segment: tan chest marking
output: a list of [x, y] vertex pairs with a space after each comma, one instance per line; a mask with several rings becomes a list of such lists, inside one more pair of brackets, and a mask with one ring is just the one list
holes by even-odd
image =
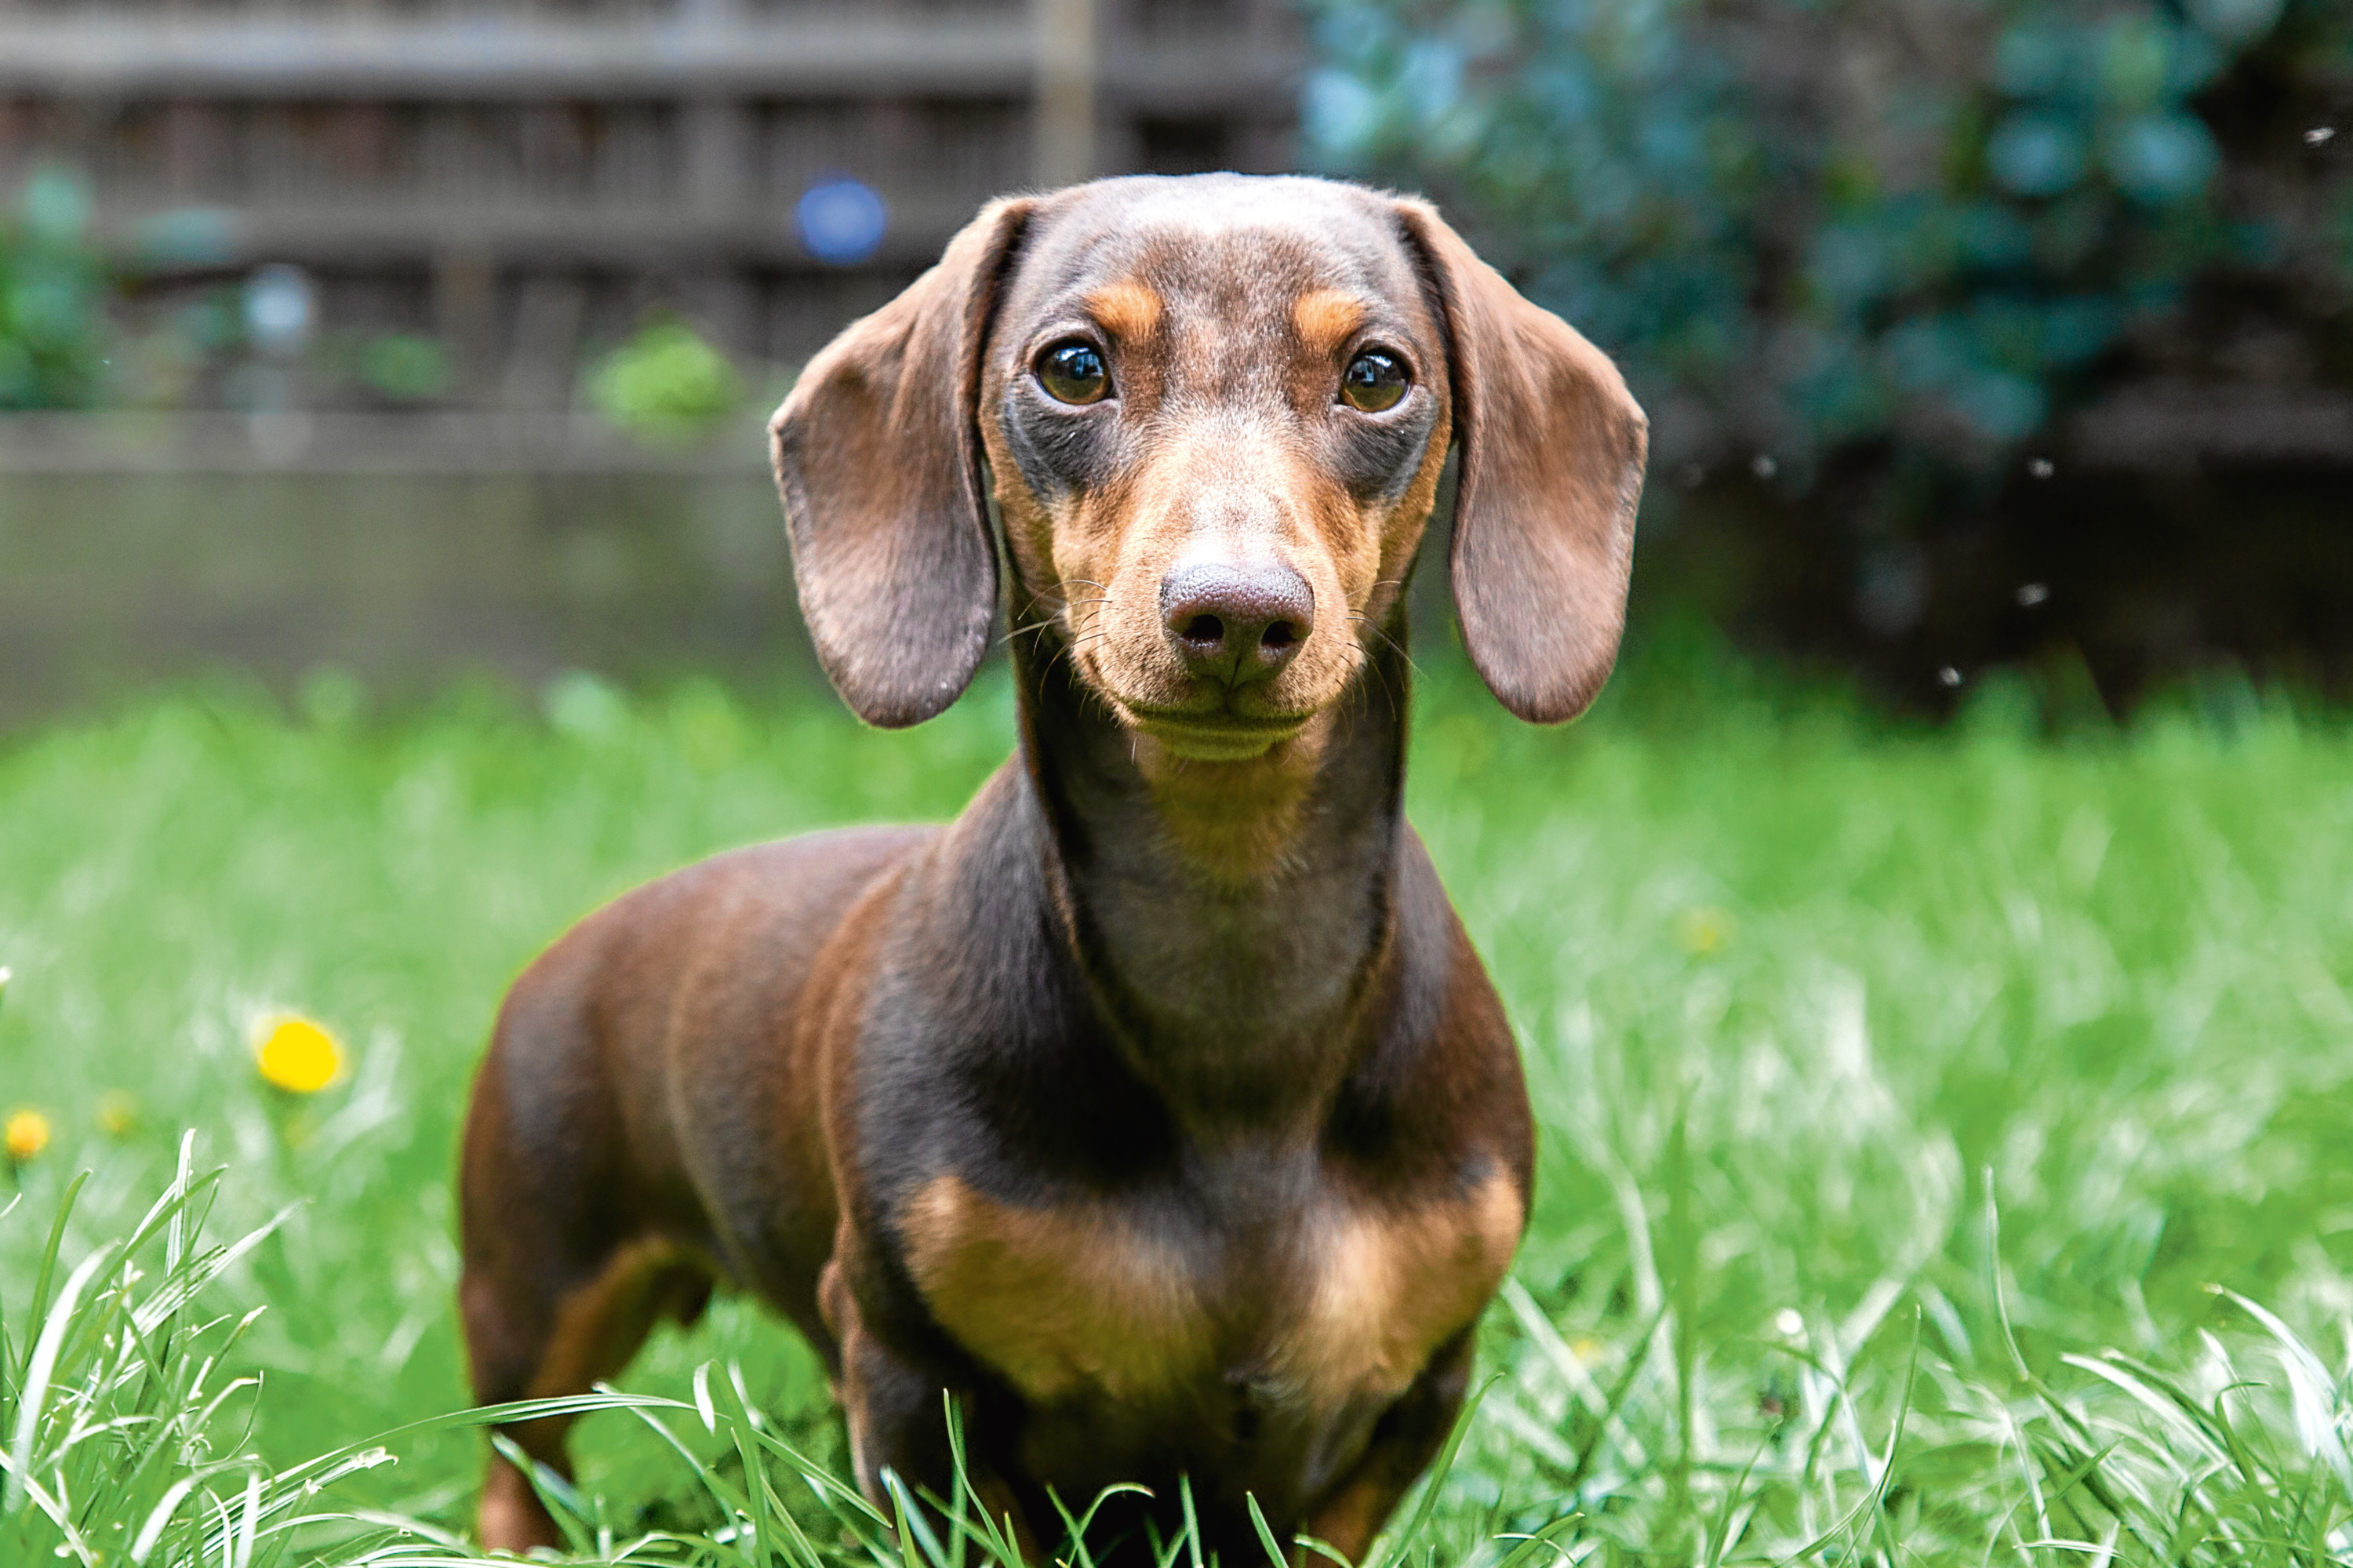
[[1271, 1361], [1277, 1384], [1310, 1408], [1333, 1408], [1361, 1393], [1392, 1398], [1405, 1392], [1440, 1344], [1472, 1323], [1501, 1282], [1524, 1229], [1525, 1204], [1513, 1179], [1500, 1172], [1464, 1197], [1391, 1213], [1338, 1205], [1306, 1242], [1313, 1259], [1303, 1312], [1282, 1337]]
[[942, 1327], [1032, 1399], [1046, 1403], [1093, 1389], [1124, 1404], [1143, 1401], [1219, 1372], [1219, 1352], [1255, 1343], [1271, 1393], [1301, 1409], [1335, 1410], [1360, 1396], [1394, 1397], [1409, 1386], [1440, 1344], [1472, 1322], [1500, 1283], [1521, 1234], [1525, 1206], [1514, 1181], [1499, 1173], [1468, 1195], [1395, 1213], [1334, 1202], [1303, 1224], [1296, 1272], [1246, 1299], [1207, 1300], [1206, 1260], [1107, 1203], [1083, 1202], [1033, 1209], [1000, 1202], [947, 1174], [921, 1189], [900, 1218], [911, 1272]]
[[1031, 1209], [1000, 1202], [950, 1175], [937, 1178], [915, 1194], [900, 1220], [911, 1272], [938, 1321], [967, 1350], [1005, 1374], [1028, 1397], [1044, 1403], [1092, 1386], [1121, 1401], [1144, 1400], [1210, 1367], [1215, 1336], [1192, 1268], [1176, 1242], [1153, 1235], [1108, 1204], [1092, 1202]]

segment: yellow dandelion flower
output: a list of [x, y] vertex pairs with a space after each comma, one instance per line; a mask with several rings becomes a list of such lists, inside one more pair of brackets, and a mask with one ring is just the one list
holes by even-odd
[[106, 1092], [99, 1100], [95, 1111], [95, 1119], [100, 1130], [109, 1137], [118, 1139], [127, 1136], [138, 1125], [140, 1107], [136, 1097], [127, 1091], [118, 1089]]
[[324, 1088], [340, 1077], [344, 1065], [343, 1047], [322, 1024], [307, 1018], [289, 1014], [269, 1022], [256, 1042], [255, 1050], [259, 1075], [273, 1086], [296, 1094], [311, 1094]]
[[44, 1151], [51, 1140], [51, 1127], [47, 1118], [38, 1111], [29, 1108], [20, 1108], [11, 1114], [0, 1130], [0, 1145], [12, 1163], [28, 1161]]

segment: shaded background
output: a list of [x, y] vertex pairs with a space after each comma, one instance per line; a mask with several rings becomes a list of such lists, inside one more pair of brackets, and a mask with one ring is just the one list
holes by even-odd
[[398, 689], [486, 668], [533, 683], [568, 665], [641, 677], [707, 667], [751, 683], [809, 680], [759, 422], [808, 353], [910, 281], [987, 197], [1107, 171], [1292, 167], [1303, 29], [1282, 0], [1054, 0], [821, 5], [747, 0], [71, 5], [0, 2], [0, 722], [162, 676], [226, 663], [283, 685], [323, 662]]
[[1320, 158], [1423, 185], [1469, 215], [1491, 256], [1617, 354], [1656, 418], [1643, 586], [1694, 599], [1745, 641], [1847, 665], [1896, 702], [1940, 707], [1988, 664], [2025, 663], [2061, 709], [2087, 686], [2120, 712], [2158, 683], [2219, 662], [2346, 692], [2353, 635], [2348, 464], [2353, 462], [2353, 10], [2336, 0], [1556, 1], [1502, 6], [1333, 5], [1323, 14], [1310, 111]]
[[2324, 0], [1548, 0], [1435, 5], [1401, 0], [919, 0], [853, 6], [763, 0], [166, 0], [0, 4], [0, 723], [221, 663], [283, 686], [325, 664], [397, 691], [484, 669], [532, 684], [575, 665], [639, 678], [706, 668], [754, 684], [809, 681], [757, 426], [809, 351], [906, 282], [988, 195], [1108, 172], [1314, 168], [1428, 190], [1514, 279], [1620, 356], [1656, 420], [1638, 571], [1636, 630], [1681, 610], [1754, 651], [1834, 666], [1894, 705], [1943, 712], [1995, 666], [2023, 670], [2049, 715], [2130, 707], [2157, 684], [2221, 663], [2344, 694], [2353, 671], [2353, 9]]

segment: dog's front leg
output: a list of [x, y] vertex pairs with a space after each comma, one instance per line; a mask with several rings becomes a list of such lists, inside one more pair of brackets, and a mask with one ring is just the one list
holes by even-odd
[[[854, 1472], [863, 1493], [886, 1517], [894, 1515], [896, 1504], [883, 1480], [885, 1470], [897, 1478], [919, 1508], [926, 1496], [953, 1505], [957, 1484], [955, 1460], [948, 1438], [949, 1400], [960, 1415], [973, 1407], [972, 1391], [956, 1388], [903, 1359], [867, 1326], [838, 1263], [828, 1267], [820, 1288], [822, 1308], [841, 1349], [841, 1374], [837, 1392], [847, 1419]], [[967, 1442], [964, 1482], [997, 1531], [1009, 1527], [1025, 1562], [1045, 1563], [1037, 1536], [1010, 1489], [983, 1453]], [[934, 1509], [929, 1519], [934, 1530], [944, 1532], [946, 1517]]]
[[[1359, 1562], [1407, 1490], [1432, 1461], [1451, 1429], [1464, 1400], [1472, 1363], [1473, 1330], [1467, 1328], [1440, 1348], [1416, 1381], [1382, 1416], [1359, 1460], [1330, 1487], [1309, 1513], [1302, 1532], [1335, 1547], [1352, 1563]], [[1293, 1551], [1293, 1563], [1303, 1568], [1318, 1559], [1301, 1547]]]

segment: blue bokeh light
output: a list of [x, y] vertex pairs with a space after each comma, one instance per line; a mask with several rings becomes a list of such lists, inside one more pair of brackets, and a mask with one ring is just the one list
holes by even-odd
[[274, 262], [256, 269], [246, 283], [243, 304], [248, 332], [255, 344], [268, 353], [288, 355], [301, 351], [310, 334], [316, 315], [314, 291], [310, 280], [301, 269]]
[[804, 194], [795, 207], [795, 224], [803, 246], [818, 260], [835, 265], [853, 265], [869, 258], [878, 248], [888, 228], [888, 210], [881, 197], [864, 183], [846, 175], [821, 180]]

